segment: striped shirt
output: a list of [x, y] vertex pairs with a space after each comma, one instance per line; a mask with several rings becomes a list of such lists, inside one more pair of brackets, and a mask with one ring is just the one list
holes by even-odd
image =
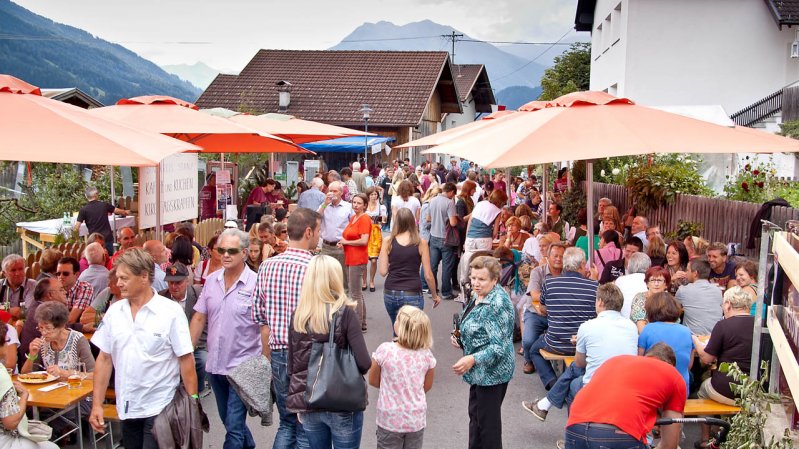
[[76, 308], [79, 309], [85, 309], [90, 306], [91, 302], [94, 297], [94, 288], [87, 282], [79, 280], [76, 280], [75, 284], [67, 292], [67, 307], [71, 310]]
[[294, 248], [288, 248], [281, 254], [268, 259], [262, 263], [259, 269], [253, 294], [253, 320], [261, 326], [268, 326], [271, 330], [269, 345], [272, 350], [282, 350], [288, 348], [289, 334], [291, 316], [297, 306], [306, 270], [312, 256], [311, 252]]
[[572, 335], [576, 335], [581, 324], [596, 317], [595, 303], [596, 299], [597, 282], [583, 277], [580, 273], [565, 270], [560, 277], [549, 277], [545, 279], [541, 294], [541, 304], [547, 307], [548, 328], [545, 335], [545, 343], [552, 349], [563, 354], [574, 354], [576, 348], [570, 341]]

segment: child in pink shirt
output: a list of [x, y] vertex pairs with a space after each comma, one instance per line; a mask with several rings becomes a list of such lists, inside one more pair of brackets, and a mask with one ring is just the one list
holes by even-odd
[[397, 336], [395, 341], [381, 344], [372, 356], [373, 361], [369, 374], [369, 384], [380, 389], [377, 407], [377, 449], [404, 448], [422, 448], [423, 434], [426, 423], [426, 413], [427, 407], [425, 393], [431, 389], [433, 383], [436, 361], [430, 349], [432, 345], [432, 331], [429, 317], [417, 307], [406, 305], [399, 309], [393, 330]]

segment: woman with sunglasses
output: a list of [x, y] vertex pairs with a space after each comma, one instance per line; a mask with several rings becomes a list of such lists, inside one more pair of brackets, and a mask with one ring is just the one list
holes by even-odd
[[216, 251], [216, 247], [218, 236], [214, 236], [209, 239], [207, 246], [210, 256], [210, 258], [198, 264], [194, 271], [194, 283], [204, 285], [206, 279], [210, 274], [222, 268], [221, 254]]
[[645, 307], [646, 303], [654, 294], [666, 291], [671, 283], [671, 276], [668, 269], [660, 266], [655, 266], [650, 268], [646, 271], [644, 280], [647, 286], [648, 291], [638, 293], [634, 296], [631, 307], [630, 319], [637, 325], [639, 335], [648, 323]]

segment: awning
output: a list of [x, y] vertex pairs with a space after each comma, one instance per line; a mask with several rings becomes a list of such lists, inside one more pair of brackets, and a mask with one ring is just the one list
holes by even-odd
[[359, 153], [363, 153], [365, 146], [369, 146], [371, 154], [377, 154], [385, 148], [388, 148], [386, 144], [396, 139], [392, 138], [379, 136], [365, 138], [357, 136], [355, 137], [347, 137], [314, 142], [301, 144], [300, 146], [308, 150], [316, 152]]

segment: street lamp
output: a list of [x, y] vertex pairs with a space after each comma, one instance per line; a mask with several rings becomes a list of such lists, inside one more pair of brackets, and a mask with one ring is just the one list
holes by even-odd
[[[367, 104], [363, 104], [359, 112], [362, 112], [365, 125], [365, 133], [368, 133], [368, 122], [370, 115], [373, 110]], [[365, 134], [365, 142], [364, 140], [365, 150], [364, 148], [365, 154], [364, 165], [366, 166], [367, 162], [368, 152], [368, 135]]]

